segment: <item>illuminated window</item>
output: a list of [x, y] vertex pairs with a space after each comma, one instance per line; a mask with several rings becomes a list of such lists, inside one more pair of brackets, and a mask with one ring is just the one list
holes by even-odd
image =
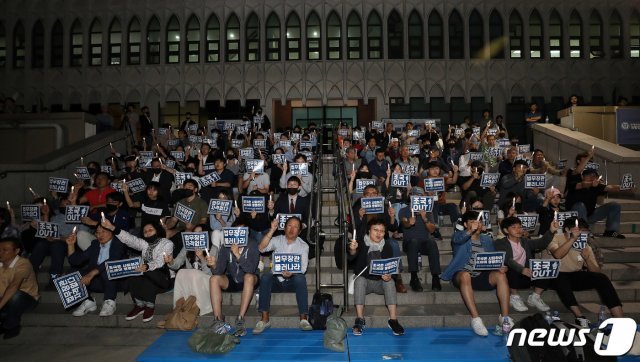
[[226, 37], [225, 41], [226, 47], [226, 61], [231, 62], [238, 62], [240, 59], [240, 25], [238, 17], [234, 14], [231, 14], [226, 24]]
[[128, 61], [127, 61], [129, 65], [139, 65], [141, 62], [141, 28], [140, 23], [138, 19], [134, 17], [129, 24], [128, 31], [128, 51], [127, 53]]
[[511, 14], [509, 21], [509, 38], [510, 56], [512, 59], [521, 58], [523, 57], [523, 22], [518, 12], [514, 10]]
[[544, 40], [543, 31], [543, 25], [541, 17], [539, 13], [535, 9], [531, 14], [529, 20], [529, 30], [530, 52], [530, 58], [535, 59], [543, 58], [543, 44]]
[[175, 64], [180, 63], [180, 25], [178, 20], [176, 16], [172, 16], [169, 20], [166, 31], [166, 55], [167, 63], [171, 64]]
[[73, 67], [77, 67], [82, 66], [83, 58], [83, 33], [81, 23], [79, 19], [76, 19], [73, 23], [71, 28], [70, 41], [71, 46], [70, 51], [70, 65]]
[[582, 58], [582, 21], [578, 13], [574, 10], [571, 14], [570, 18], [569, 31], [570, 58]]
[[301, 29], [300, 20], [298, 16], [295, 12], [291, 12], [286, 21], [286, 40], [287, 38], [286, 50], [287, 54], [286, 59], [289, 60], [300, 60], [300, 37]]
[[109, 28], [109, 65], [121, 65], [122, 39], [122, 34], [121, 27], [120, 23], [118, 19], [114, 19], [111, 24]]
[[307, 19], [306, 27], [307, 49], [307, 60], [321, 60], [321, 32], [320, 19], [316, 12], [312, 12]]
[[213, 62], [219, 62], [220, 60], [219, 56], [220, 48], [220, 24], [218, 19], [215, 14], [212, 14], [207, 22], [206, 29], [206, 61], [210, 63]]
[[186, 38], [186, 59], [187, 63], [198, 63], [200, 60], [200, 23], [195, 15], [192, 15], [189, 19], [187, 23]]
[[550, 58], [563, 58], [563, 36], [562, 21], [560, 16], [557, 11], [554, 10], [551, 14], [549, 26], [549, 40]]
[[268, 61], [279, 61], [281, 56], [280, 48], [281, 36], [280, 21], [277, 15], [272, 12], [267, 19], [266, 28], [266, 57]]

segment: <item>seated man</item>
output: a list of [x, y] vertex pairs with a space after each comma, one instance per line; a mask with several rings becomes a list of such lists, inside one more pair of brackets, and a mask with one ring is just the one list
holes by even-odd
[[589, 232], [588, 224], [582, 219], [578, 219], [578, 227], [576, 227], [576, 218], [569, 218], [564, 221], [563, 234], [557, 234], [548, 246], [547, 249], [551, 257], [561, 260], [560, 271], [557, 278], [551, 280], [551, 288], [555, 289], [563, 305], [573, 313], [576, 318], [574, 322], [584, 328], [590, 328], [590, 322], [582, 313], [573, 291], [578, 291], [596, 289], [604, 305], [608, 307], [613, 317], [620, 318], [624, 316], [621, 302], [615, 288], [608, 277], [602, 273], [590, 244], [581, 250], [574, 249], [573, 244], [581, 232]]
[[498, 324], [502, 325], [505, 317], [513, 328], [514, 322], [509, 316], [509, 284], [506, 276], [507, 266], [502, 266], [499, 270], [487, 271], [474, 271], [475, 255], [482, 252], [490, 252], [495, 250], [490, 236], [482, 233], [485, 229], [483, 223], [478, 220], [478, 211], [468, 211], [461, 217], [465, 230], [456, 230], [452, 238], [453, 259], [441, 276], [441, 280], [450, 280], [455, 287], [459, 289], [463, 300], [472, 317], [471, 325], [475, 333], [481, 336], [487, 336], [488, 332], [478, 312], [474, 297], [473, 290], [482, 290], [486, 291], [496, 289], [499, 304], [501, 312], [498, 319]]
[[[433, 222], [433, 214], [425, 211], [412, 212], [410, 205], [400, 210], [399, 216], [403, 229], [403, 248], [407, 256], [411, 276], [410, 285], [413, 291], [422, 292], [423, 288], [418, 277], [419, 266], [418, 259], [420, 255], [428, 255], [430, 271], [432, 276], [432, 291], [441, 291], [441, 286], [439, 276], [441, 272], [440, 263], [440, 256], [437, 243], [430, 233], [437, 228]], [[413, 189], [413, 195], [423, 195], [422, 188], [417, 187]]]
[[[113, 315], [116, 309], [116, 299], [118, 287], [123, 290], [120, 280], [109, 280], [106, 271], [105, 262], [125, 259], [127, 255], [126, 247], [114, 236], [112, 232], [99, 225], [95, 232], [96, 238], [87, 249], [83, 251], [76, 247], [76, 243], [77, 237], [76, 233], [72, 233], [66, 238], [68, 259], [71, 266], [80, 270], [82, 277], [81, 282], [86, 285], [89, 292], [104, 293], [104, 300], [99, 316], [104, 317]], [[96, 310], [97, 308], [95, 300], [90, 296], [72, 312], [73, 316], [79, 317]]]
[[302, 221], [296, 217], [290, 217], [285, 224], [284, 235], [273, 237], [274, 232], [278, 229], [278, 217], [272, 221], [271, 227], [263, 237], [259, 245], [259, 250], [262, 254], [268, 252], [298, 254], [301, 256], [301, 273], [294, 274], [288, 271], [284, 271], [281, 275], [275, 275], [270, 272], [265, 273], [260, 277], [259, 298], [259, 306], [258, 310], [261, 314], [261, 319], [253, 330], [253, 334], [259, 334], [271, 326], [269, 319], [269, 312], [272, 292], [295, 292], [300, 319], [299, 328], [306, 331], [313, 330], [307, 319], [308, 311], [308, 294], [305, 274], [307, 269], [308, 261], [309, 246], [298, 236], [302, 227]]
[[257, 243], [250, 240], [246, 247], [239, 247], [235, 244], [230, 247], [221, 247], [218, 253], [217, 262], [212, 276], [209, 281], [210, 289], [210, 297], [214, 315], [216, 319], [224, 321], [224, 316], [222, 313], [222, 292], [242, 292], [240, 310], [235, 322], [235, 336], [241, 337], [246, 335], [245, 322], [245, 315], [253, 297], [254, 289], [258, 282], [257, 269], [260, 255]]
[[9, 339], [18, 336], [20, 332], [20, 320], [23, 313], [32, 309], [37, 305], [39, 299], [38, 288], [35, 273], [28, 259], [19, 256], [21, 249], [19, 242], [14, 238], [4, 238], [0, 240], [0, 323], [1, 321], [0, 333], [4, 333], [4, 339]]
[[532, 275], [530, 267], [530, 259], [535, 259], [535, 253], [545, 249], [554, 236], [559, 227], [558, 221], [553, 221], [550, 225], [549, 231], [545, 232], [544, 237], [533, 239], [525, 238], [523, 235], [522, 222], [516, 217], [507, 217], [500, 223], [500, 227], [505, 237], [494, 241], [494, 246], [496, 250], [505, 252], [505, 263], [508, 268], [507, 275], [510, 289], [510, 304], [515, 310], [520, 312], [527, 311], [528, 309], [518, 294], [518, 289], [528, 289], [534, 286], [534, 292], [529, 295], [526, 303], [530, 306], [534, 306], [540, 311], [547, 311], [551, 308], [541, 299], [542, 292], [549, 287], [549, 279], [531, 280]]
[[389, 243], [385, 240], [386, 230], [385, 222], [381, 219], [373, 219], [368, 224], [368, 232], [361, 240], [352, 240], [349, 245], [348, 252], [348, 259], [353, 262], [355, 275], [361, 275], [354, 280], [354, 297], [356, 309], [356, 319], [352, 331], [355, 336], [361, 335], [365, 326], [364, 311], [365, 296], [371, 293], [384, 294], [385, 300], [389, 313], [388, 327], [392, 329], [394, 335], [404, 335], [404, 329], [399, 323], [397, 319], [397, 296], [394, 283], [391, 275], [386, 274], [381, 276], [370, 274], [368, 268], [372, 259], [384, 259], [393, 257], [393, 251]]
[[566, 208], [578, 212], [578, 216], [591, 224], [601, 220], [606, 219], [605, 231], [602, 237], [610, 237], [624, 239], [624, 235], [619, 233], [621, 213], [621, 208], [619, 204], [615, 202], [609, 202], [598, 207], [596, 205], [598, 196], [608, 192], [620, 192], [620, 185], [607, 185], [602, 182], [596, 170], [592, 169], [583, 169], [581, 176], [581, 181], [576, 183], [574, 187], [568, 189], [567, 198], [565, 202]]

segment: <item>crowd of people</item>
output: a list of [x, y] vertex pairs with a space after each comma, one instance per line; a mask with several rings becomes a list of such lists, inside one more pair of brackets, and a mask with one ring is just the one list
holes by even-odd
[[[419, 293], [425, 288], [418, 272], [423, 255], [427, 256], [432, 281], [431, 291], [442, 291], [441, 281], [449, 281], [458, 289], [471, 316], [471, 325], [476, 335], [487, 336], [488, 331], [479, 315], [474, 298], [474, 290], [495, 290], [499, 305], [498, 325], [515, 325], [508, 310], [523, 312], [533, 307], [542, 312], [550, 311], [542, 296], [549, 289], [556, 290], [564, 306], [574, 314], [576, 323], [586, 328], [590, 322], [579, 307], [572, 291], [596, 289], [613, 316], [622, 316], [622, 305], [610, 280], [600, 272], [601, 260], [592, 246], [594, 238], [626, 238], [619, 232], [621, 207], [615, 202], [598, 203], [598, 198], [610, 191], [621, 192], [621, 185], [605, 184], [594, 160], [595, 148], [576, 155], [574, 164], [567, 167], [565, 159], [555, 163], [546, 159], [543, 151], [530, 144], [520, 144], [517, 136], [509, 135], [501, 116], [491, 119], [487, 111], [477, 123], [466, 117], [462, 124], [441, 129], [434, 119], [419, 123], [372, 122], [370, 127], [341, 127], [338, 132], [346, 178], [344, 182], [352, 205], [353, 237], [347, 248], [349, 266], [354, 268], [356, 319], [352, 329], [354, 335], [362, 335], [365, 326], [364, 311], [365, 295], [369, 293], [383, 294], [389, 311], [389, 327], [398, 335], [404, 331], [397, 321], [396, 294], [408, 292], [400, 273], [382, 276], [367, 270], [374, 259], [399, 258], [402, 272], [402, 251], [407, 255], [410, 289]], [[533, 279], [530, 262], [536, 255], [562, 261], [559, 276], [553, 279]], [[453, 258], [442, 271], [437, 240], [442, 240], [441, 228], [447, 216], [454, 231], [451, 241]], [[493, 270], [474, 270], [477, 253], [504, 251], [504, 264]], [[594, 223], [605, 219], [605, 231], [597, 236], [591, 233]], [[588, 235], [587, 246], [577, 249], [572, 246], [582, 233]], [[385, 200], [379, 209], [361, 206], [380, 196]], [[447, 200], [447, 191], [460, 191], [459, 203]], [[521, 216], [536, 216], [537, 223], [522, 222]], [[428, 210], [420, 206], [426, 196], [432, 200]], [[527, 115], [527, 122], [534, 123], [540, 120], [539, 115]], [[518, 291], [531, 290], [525, 304]], [[497, 227], [491, 227], [491, 215], [495, 215]], [[559, 220], [558, 213], [566, 216]]]
[[[310, 330], [306, 271], [310, 255], [307, 234], [318, 133], [315, 125], [274, 130], [259, 109], [250, 120], [204, 127], [188, 119], [176, 130], [167, 124], [158, 129], [140, 126], [146, 123], [129, 119], [137, 144], [127, 153], [111, 148], [112, 155], [101, 162], [80, 162], [80, 170], [72, 176], [66, 192], [51, 192], [43, 197], [29, 185], [40, 219], [20, 223], [12, 207], [0, 208], [0, 306], [3, 332], [7, 339], [19, 333], [21, 314], [35, 307], [39, 298], [37, 278], [50, 289], [54, 280], [69, 271], [79, 271], [90, 295], [70, 312], [76, 318], [98, 310], [94, 294], [105, 294], [99, 315], [105, 317], [116, 313], [118, 292], [129, 292], [133, 305], [125, 320], [153, 320], [157, 295], [173, 289], [174, 301], [194, 295], [201, 314], [213, 313], [217, 320], [227, 321], [222, 311], [222, 292], [240, 292], [242, 297], [233, 332], [238, 336], [246, 335], [245, 316], [256, 290], [260, 319], [252, 332], [258, 335], [270, 327], [271, 293], [295, 292], [301, 330]], [[589, 243], [581, 251], [571, 247], [581, 233], [588, 233], [594, 222], [606, 219], [605, 237], [620, 237], [620, 206], [614, 202], [598, 205], [598, 196], [609, 191], [620, 191], [620, 186], [605, 184], [593, 164], [594, 149], [577, 155], [572, 169], [547, 161], [542, 150], [525, 147], [508, 134], [501, 116], [493, 120], [487, 112], [479, 123], [466, 118], [462, 124], [440, 130], [436, 123], [375, 124], [370, 127], [339, 126], [337, 137], [347, 178], [345, 182], [352, 207], [353, 236], [345, 256], [354, 273], [355, 321], [352, 334], [361, 335], [365, 328], [365, 296], [370, 293], [383, 294], [389, 315], [388, 325], [395, 336], [405, 334], [397, 314], [397, 293], [407, 293], [400, 273], [379, 275], [369, 269], [372, 260], [402, 257], [406, 253], [412, 292], [422, 292], [425, 284], [420, 278], [422, 254], [428, 257], [432, 291], [442, 291], [441, 281], [450, 281], [459, 291], [472, 319], [470, 324], [477, 335], [489, 334], [475, 306], [474, 290], [495, 290], [499, 304], [498, 323], [515, 323], [509, 315], [510, 307], [520, 312], [528, 309], [517, 291], [532, 289], [525, 303], [542, 311], [550, 309], [541, 296], [552, 288], [581, 325], [589, 324], [572, 292], [596, 288], [614, 317], [623, 315], [621, 303]], [[557, 279], [533, 281], [528, 261], [544, 249], [548, 258], [562, 259], [562, 268]], [[105, 262], [140, 257], [139, 276], [111, 280], [106, 276]], [[494, 270], [474, 271], [474, 256], [485, 251], [505, 251], [504, 265]], [[451, 239], [453, 258], [442, 271], [438, 246], [446, 216], [455, 230]], [[275, 270], [265, 263], [268, 253], [298, 254], [298, 270]], [[209, 235], [209, 248], [188, 251], [183, 244], [184, 233], [204, 232]], [[222, 231], [226, 227], [247, 228], [247, 244], [228, 244]], [[66, 223], [65, 210], [76, 205], [88, 205], [89, 211], [78, 224]], [[56, 223], [59, 232], [56, 237], [38, 237], [39, 222]], [[528, 187], [525, 180], [527, 174], [544, 174], [544, 187]], [[521, 214], [539, 215], [537, 228], [522, 228]], [[373, 213], [361, 200], [383, 196], [380, 212]], [[432, 208], [414, 210], [411, 200], [416, 197], [430, 197]], [[578, 215], [561, 225], [555, 214], [573, 209]], [[221, 200], [233, 203], [226, 213], [210, 206]], [[447, 200], [448, 190], [460, 189], [461, 201]], [[247, 197], [258, 198], [258, 209], [244, 206]], [[496, 214], [498, 226], [494, 231], [486, 214]], [[42, 272], [45, 257], [51, 257], [47, 273]], [[497, 175], [486, 183], [484, 173]], [[397, 184], [402, 174], [408, 182]], [[65, 272], [65, 260], [72, 268]]]

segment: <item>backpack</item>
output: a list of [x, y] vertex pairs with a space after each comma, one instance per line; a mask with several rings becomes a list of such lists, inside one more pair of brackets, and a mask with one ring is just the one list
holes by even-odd
[[[576, 362], [580, 361], [584, 362], [595, 361], [616, 361], [616, 358], [600, 356], [595, 353], [594, 346], [594, 338], [590, 333], [586, 337], [586, 345], [581, 347], [573, 346], [550, 346], [547, 342], [542, 346], [527, 346], [525, 341], [525, 346], [517, 346], [519, 338], [515, 339], [512, 345], [508, 347], [511, 360], [518, 362], [534, 362], [559, 361]], [[514, 328], [523, 328], [529, 332], [534, 329], [539, 328], [548, 330], [557, 329], [556, 334], [563, 329], [579, 329], [580, 327], [561, 321], [554, 321], [550, 326], [541, 313], [538, 313], [523, 319], [514, 326]], [[574, 336], [574, 342], [579, 340], [577, 332]]]
[[175, 309], [167, 315], [165, 321], [158, 322], [158, 327], [170, 330], [180, 330], [185, 331], [192, 330], [197, 326], [198, 318], [200, 310], [196, 303], [196, 296], [189, 296], [187, 300], [183, 298], [177, 300]]
[[312, 304], [309, 309], [309, 322], [314, 330], [325, 330], [326, 328], [327, 319], [334, 310], [334, 306], [331, 294], [324, 293], [320, 293], [320, 291], [316, 291], [313, 297]]
[[326, 329], [323, 335], [324, 345], [325, 348], [338, 352], [345, 352], [345, 340], [347, 332], [347, 323], [341, 316], [343, 312], [343, 308], [340, 306], [326, 319]]

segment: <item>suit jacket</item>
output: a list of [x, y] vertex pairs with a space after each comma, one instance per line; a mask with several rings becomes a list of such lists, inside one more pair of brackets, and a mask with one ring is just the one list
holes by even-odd
[[307, 222], [310, 210], [310, 201], [309, 197], [302, 197], [298, 194], [296, 199], [294, 211], [290, 213], [289, 195], [285, 192], [281, 193], [274, 206], [274, 213], [271, 218], [272, 220], [279, 214], [301, 214], [303, 223]]
[[[98, 264], [98, 259], [100, 251], [100, 245], [97, 240], [93, 240], [88, 248], [83, 251], [80, 248], [76, 247], [74, 253], [68, 256], [69, 263], [74, 267], [79, 268], [84, 267], [88, 269], [98, 269], [100, 274], [105, 273], [105, 262]], [[127, 251], [126, 247], [118, 238], [114, 236], [111, 242], [108, 259], [105, 261], [113, 261], [125, 259], [127, 258]]]

